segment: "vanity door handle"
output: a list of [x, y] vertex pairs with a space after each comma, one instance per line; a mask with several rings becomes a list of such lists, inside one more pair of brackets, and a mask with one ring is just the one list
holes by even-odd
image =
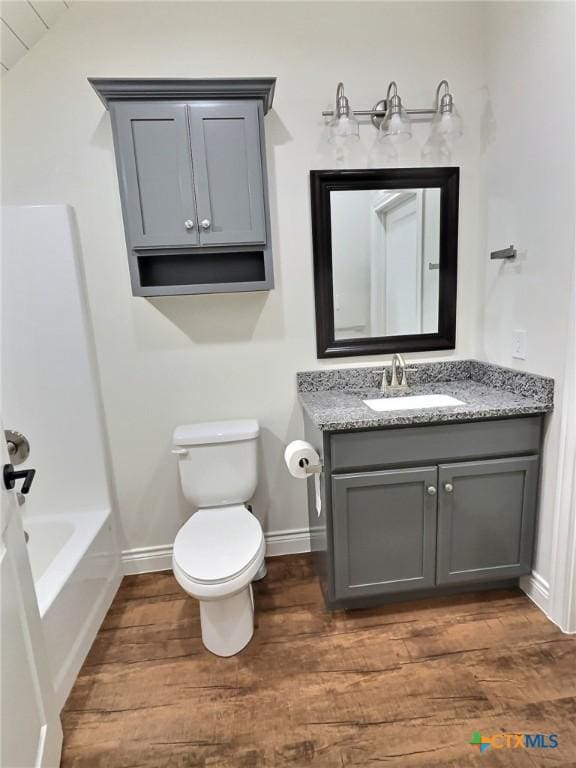
[[453, 484], [449, 482], [445, 482], [447, 483], [444, 483], [444, 491], [449, 494], [453, 492], [454, 488]]
[[211, 224], [210, 220], [208, 219], [204, 219], [201, 221], [201, 225], [202, 229], [207, 230], [210, 228]]
[[188, 230], [192, 230], [194, 227], [194, 221], [191, 219], [187, 219], [184, 223], [185, 228]]
[[183, 456], [188, 454], [188, 450], [184, 448], [175, 448], [171, 450], [171, 453], [175, 455]]
[[433, 496], [435, 496], [437, 492], [437, 490], [435, 486], [431, 485], [429, 486], [428, 486], [426, 490], [428, 495]]

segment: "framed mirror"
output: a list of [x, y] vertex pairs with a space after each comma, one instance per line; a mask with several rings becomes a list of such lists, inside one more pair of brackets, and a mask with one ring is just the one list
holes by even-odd
[[320, 170], [310, 171], [316, 316], [317, 354], [319, 358], [386, 353], [450, 349], [455, 347], [457, 274], [459, 173], [457, 167], [351, 170]]

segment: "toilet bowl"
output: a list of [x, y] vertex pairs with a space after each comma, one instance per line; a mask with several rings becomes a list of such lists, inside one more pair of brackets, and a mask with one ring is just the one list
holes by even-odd
[[205, 647], [216, 655], [231, 656], [243, 649], [252, 638], [254, 629], [254, 604], [251, 582], [264, 572], [265, 541], [260, 524], [245, 504], [255, 491], [257, 480], [257, 442], [259, 431], [258, 423], [252, 419], [180, 426], [174, 431], [174, 451], [179, 457], [180, 477], [185, 498], [198, 509], [182, 527], [176, 537], [173, 550], [173, 572], [180, 586], [192, 597], [199, 600], [202, 638]]

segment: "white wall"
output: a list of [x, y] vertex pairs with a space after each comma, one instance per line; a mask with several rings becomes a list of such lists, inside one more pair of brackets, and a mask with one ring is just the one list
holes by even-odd
[[[574, 4], [569, 2], [500, 2], [486, 4], [486, 87], [482, 126], [486, 203], [486, 239], [483, 254], [484, 271], [482, 356], [490, 361], [556, 378], [556, 410], [547, 429], [536, 565], [535, 570], [547, 585], [549, 578], [559, 438], [560, 408], [566, 349], [571, 277], [574, 261], [575, 162], [574, 109]], [[512, 331], [519, 329], [528, 332], [528, 352], [525, 360], [512, 359]], [[518, 258], [513, 263], [489, 262], [489, 251], [506, 247], [513, 242], [518, 250]]]
[[367, 190], [359, 190], [352, 193], [334, 191], [330, 193], [332, 259], [333, 277], [335, 339], [372, 335], [370, 328], [371, 306], [370, 295], [371, 245], [371, 192]]
[[[476, 354], [481, 266], [480, 127], [483, 76], [481, 28], [482, 8], [473, 3], [309, 3], [231, 4], [78, 2], [17, 66], [3, 77], [3, 187], [7, 204], [68, 202], [77, 209], [126, 549], [170, 543], [188, 513], [181, 497], [174, 458], [169, 453], [171, 432], [177, 423], [255, 415], [262, 423], [262, 467], [256, 510], [270, 531], [303, 527], [307, 522], [304, 484], [289, 478], [281, 460], [284, 443], [301, 435], [302, 419], [295, 392], [295, 371], [319, 366], [315, 354], [314, 311], [308, 180], [309, 169], [335, 165], [323, 140], [322, 110], [332, 105], [338, 80], [344, 79], [352, 107], [365, 108], [384, 96], [388, 80], [396, 78], [406, 105], [431, 106], [437, 81], [448, 77], [467, 129], [452, 162], [461, 165], [460, 256], [457, 358]], [[277, 75], [278, 80], [273, 112], [266, 117], [276, 286], [271, 293], [146, 299], [131, 298], [109, 117], [86, 81], [87, 76], [203, 77]], [[399, 148], [398, 165], [420, 165], [419, 149], [429, 128], [417, 126], [416, 140]], [[362, 128], [361, 141], [349, 163], [366, 165], [375, 133], [369, 123]], [[356, 357], [354, 365], [370, 362]]]

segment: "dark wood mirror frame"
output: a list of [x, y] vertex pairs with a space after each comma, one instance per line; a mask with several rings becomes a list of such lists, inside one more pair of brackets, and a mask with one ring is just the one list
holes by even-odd
[[[317, 357], [321, 358], [451, 349], [455, 348], [456, 320], [458, 230], [459, 167], [420, 168], [349, 170], [314, 170], [310, 172], [316, 318]], [[438, 333], [345, 339], [335, 340], [330, 195], [331, 191], [383, 189], [406, 189], [411, 188], [440, 188], [439, 305]]]

